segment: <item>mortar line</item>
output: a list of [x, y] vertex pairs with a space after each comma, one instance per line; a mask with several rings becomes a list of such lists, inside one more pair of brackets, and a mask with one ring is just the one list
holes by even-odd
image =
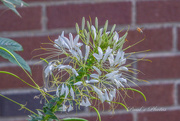
[[41, 21], [42, 31], [47, 31], [47, 21], [46, 10], [46, 6], [42, 4], [42, 8], [41, 11], [42, 9]]

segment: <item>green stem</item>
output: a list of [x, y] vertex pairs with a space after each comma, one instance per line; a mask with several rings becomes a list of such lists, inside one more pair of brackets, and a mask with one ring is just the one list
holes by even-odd
[[24, 106], [24, 105], [17, 102], [1, 94], [0, 95], [1, 96], [10, 101], [18, 105], [23, 109], [23, 108], [28, 111], [36, 115], [38, 115], [36, 113], [29, 109]]

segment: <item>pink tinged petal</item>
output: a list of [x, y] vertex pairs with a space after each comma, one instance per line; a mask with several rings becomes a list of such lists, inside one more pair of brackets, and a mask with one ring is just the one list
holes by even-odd
[[82, 83], [82, 81], [81, 81], [74, 83], [74, 85], [80, 86]]
[[103, 62], [105, 62], [109, 55], [111, 54], [112, 50], [113, 49], [110, 49], [109, 45], [108, 47], [103, 58]]
[[70, 94], [73, 100], [74, 100], [74, 92], [71, 86], [70, 93]]
[[73, 109], [72, 105], [70, 103], [69, 109], [68, 107], [68, 112], [72, 111]]
[[98, 96], [102, 103], [104, 102], [104, 95], [101, 90], [94, 86], [91, 86], [95, 89], [94, 90], [98, 95]]
[[111, 68], [114, 64], [114, 58], [113, 54], [109, 54], [111, 55], [108, 57], [108, 58]]
[[90, 77], [93, 78], [99, 78], [99, 75], [97, 74], [91, 74]]
[[85, 61], [86, 61], [89, 55], [90, 48], [87, 44], [86, 46], [86, 50], [85, 57]]
[[94, 26], [92, 24], [91, 29], [93, 33], [94, 38], [92, 39], [96, 40], [96, 30]]
[[72, 67], [72, 71], [76, 76], [77, 77], [79, 75], [75, 69], [73, 68]]
[[96, 66], [95, 66], [92, 67], [97, 71], [100, 76], [102, 73]]
[[128, 71], [128, 68], [124, 66], [123, 66], [119, 68], [119, 70], [126, 71]]

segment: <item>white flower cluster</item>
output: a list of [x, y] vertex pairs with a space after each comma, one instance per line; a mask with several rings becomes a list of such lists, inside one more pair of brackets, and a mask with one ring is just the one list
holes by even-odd
[[[91, 100], [93, 96], [91, 92], [95, 93], [97, 98], [96, 99], [101, 101], [103, 104], [104, 100], [110, 104], [116, 96], [117, 90], [126, 86], [128, 79], [124, 75], [129, 69], [125, 66], [126, 60], [125, 54], [122, 49], [123, 44], [124, 44], [127, 33], [120, 38], [118, 32], [112, 30], [106, 33], [107, 27], [102, 28], [98, 30], [98, 27], [87, 25], [91, 27], [89, 27], [89, 33], [85, 29], [81, 30], [77, 29], [78, 35], [73, 39], [73, 34], [69, 33], [69, 38], [65, 37], [63, 31], [60, 37], [54, 41], [54, 46], [62, 52], [67, 57], [72, 61], [70, 61], [73, 66], [70, 66], [70, 64], [63, 64], [57, 60], [51, 61], [48, 65], [45, 70], [45, 77], [48, 77], [49, 75], [53, 75], [54, 72], [65, 71], [69, 74], [69, 78], [63, 82], [56, 81], [58, 86], [57, 89], [56, 94], [59, 98], [63, 98], [64, 100], [62, 107], [62, 111], [69, 111], [73, 110], [73, 106], [69, 103], [69, 107], [65, 103], [71, 100], [76, 100], [77, 104], [87, 107], [92, 105]], [[82, 52], [84, 46], [85, 50], [85, 53]], [[79, 42], [80, 39], [83, 43]]]

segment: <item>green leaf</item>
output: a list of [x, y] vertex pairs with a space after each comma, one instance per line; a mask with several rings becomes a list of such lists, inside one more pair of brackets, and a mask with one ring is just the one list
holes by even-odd
[[22, 6], [26, 6], [29, 5], [21, 0], [1, 0], [5, 6], [6, 6], [14, 12], [19, 16], [21, 17], [21, 16], [17, 10], [16, 9], [16, 5]]
[[88, 121], [88, 120], [81, 118], [65, 118], [60, 120], [64, 121]]
[[7, 59], [11, 62], [18, 65], [19, 66], [23, 68], [29, 72], [31, 75], [31, 70], [29, 66], [23, 58], [19, 55], [13, 51], [11, 50], [9, 50], [1, 46], [0, 47], [0, 54], [3, 58]]
[[3, 4], [13, 11], [14, 12], [19, 16], [21, 17], [21, 16], [18, 11], [17, 11], [15, 7], [16, 7], [13, 3], [2, 0]]
[[0, 37], [0, 46], [1, 46], [9, 50], [10, 49], [14, 51], [23, 51], [23, 47], [18, 43], [15, 41], [11, 39], [5, 38]]

